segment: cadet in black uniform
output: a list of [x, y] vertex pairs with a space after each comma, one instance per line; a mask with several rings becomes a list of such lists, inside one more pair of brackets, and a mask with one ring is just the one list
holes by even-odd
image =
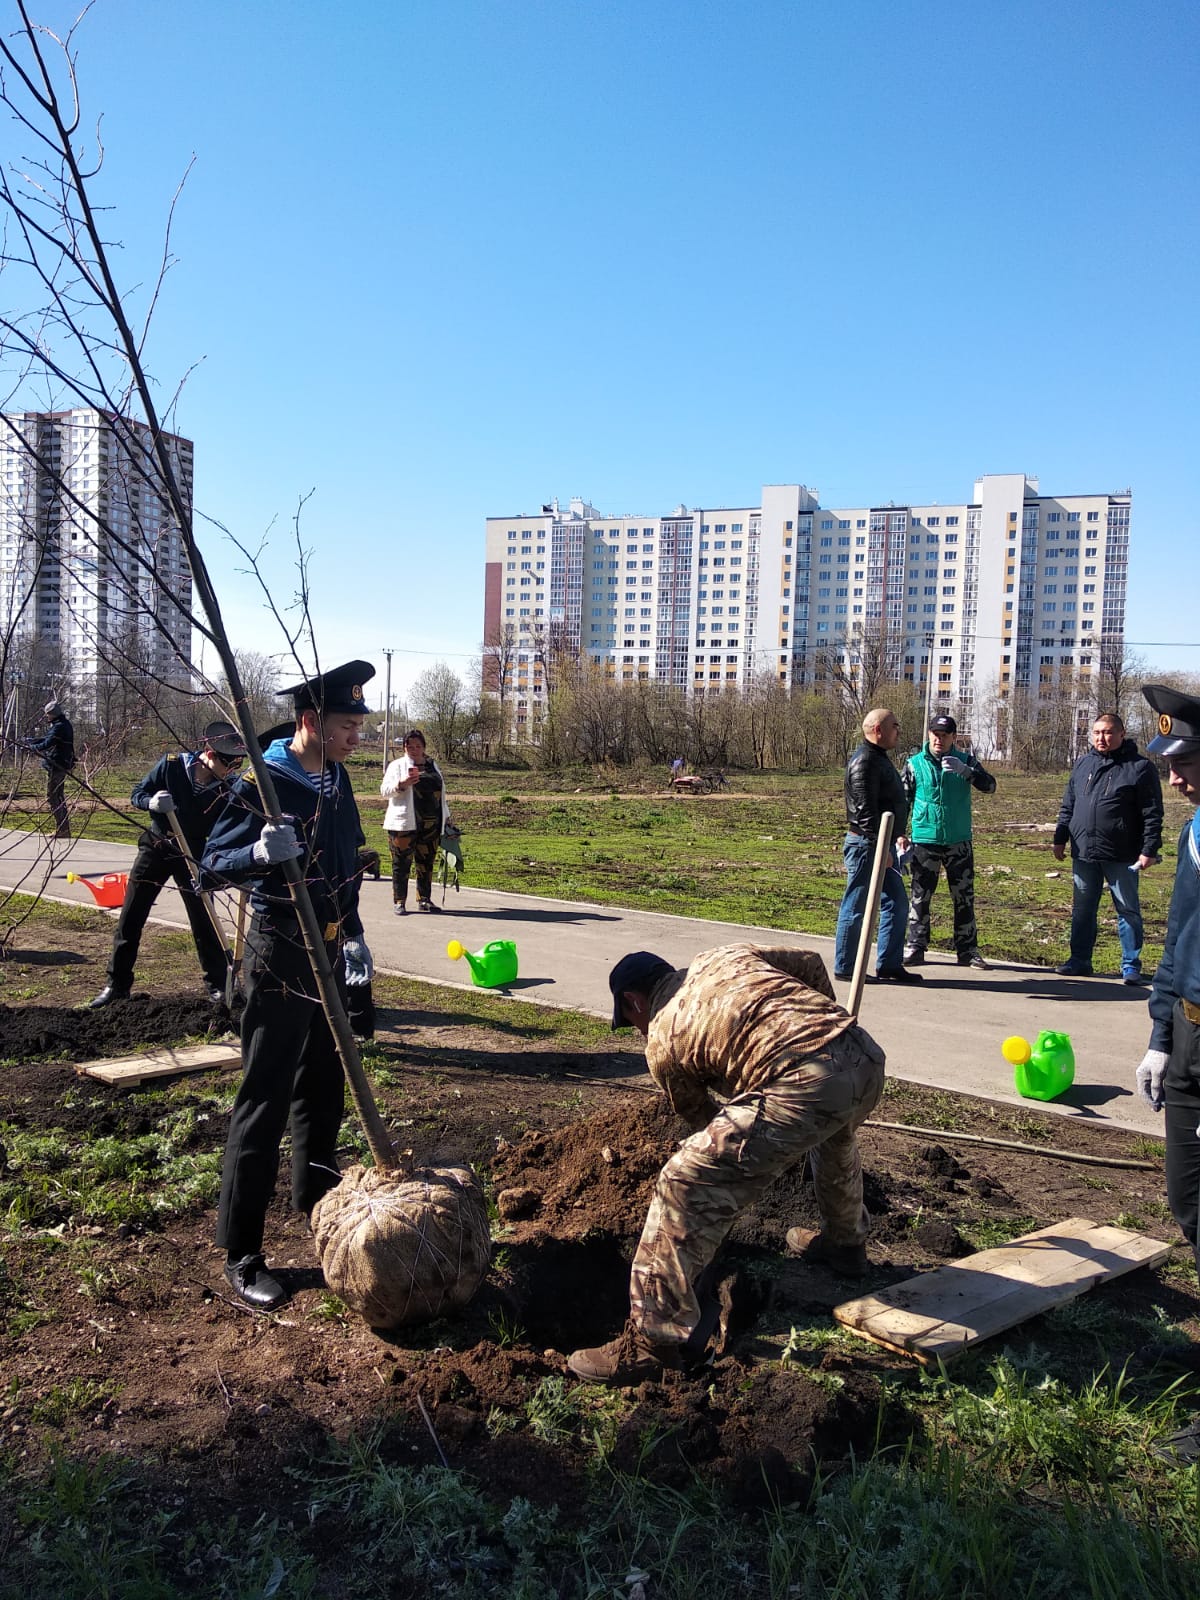
[[[1149, 1006], [1152, 1025], [1150, 1047], [1136, 1071], [1137, 1088], [1154, 1111], [1165, 1110], [1167, 1196], [1171, 1211], [1200, 1262], [1200, 813], [1197, 809], [1181, 833], [1163, 956], [1155, 973]], [[1200, 699], [1161, 685], [1147, 685], [1142, 693], [1158, 716], [1158, 733], [1146, 747], [1148, 754], [1167, 758], [1170, 766], [1169, 787], [1200, 808]], [[1200, 1461], [1200, 1421], [1200, 1417], [1162, 1442], [1159, 1453], [1187, 1461]]]
[[206, 727], [201, 751], [167, 755], [132, 790], [132, 805], [151, 814], [149, 827], [142, 832], [115, 931], [106, 985], [90, 1004], [93, 1010], [127, 998], [132, 988], [137, 956], [144, 927], [156, 899], [170, 877], [177, 884], [188, 917], [210, 999], [218, 1005], [225, 1000], [227, 953], [192, 882], [192, 872], [181, 852], [166, 814], [174, 811], [194, 862], [198, 862], [214, 823], [228, 799], [230, 781], [246, 754], [241, 734], [229, 722], [216, 721]]
[[290, 1116], [292, 1140], [292, 1194], [295, 1209], [306, 1214], [339, 1177], [335, 1152], [344, 1104], [344, 1078], [281, 863], [303, 857], [305, 878], [339, 983], [366, 984], [374, 972], [358, 912], [360, 819], [344, 762], [357, 745], [367, 710], [361, 686], [375, 674], [368, 662], [356, 661], [283, 692], [294, 697], [296, 721], [294, 737], [274, 740], [264, 752], [286, 822], [274, 825], [265, 819], [252, 773], [240, 780], [210, 837], [202, 862], [205, 887], [251, 882], [251, 920], [245, 954], [246, 1003], [241, 1026], [244, 1077], [232, 1114], [223, 1164], [217, 1242], [227, 1250], [226, 1276], [242, 1299], [257, 1309], [269, 1310], [286, 1300], [286, 1291], [266, 1269], [262, 1248], [266, 1212], [276, 1184], [280, 1143]]

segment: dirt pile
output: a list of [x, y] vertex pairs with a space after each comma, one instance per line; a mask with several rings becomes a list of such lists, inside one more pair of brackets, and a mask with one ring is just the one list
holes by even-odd
[[230, 1013], [202, 998], [177, 995], [140, 995], [97, 1011], [44, 1005], [0, 1006], [0, 1059], [22, 1062], [37, 1059], [80, 1061], [128, 1055], [154, 1045], [176, 1044], [187, 1038], [219, 1037], [231, 1029]]

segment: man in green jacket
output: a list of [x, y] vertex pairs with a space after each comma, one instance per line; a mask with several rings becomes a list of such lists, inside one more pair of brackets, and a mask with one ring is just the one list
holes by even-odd
[[930, 937], [930, 909], [940, 870], [944, 868], [953, 908], [955, 948], [959, 965], [989, 970], [979, 951], [974, 902], [974, 865], [972, 839], [971, 788], [987, 794], [995, 791], [996, 781], [970, 752], [956, 749], [956, 721], [941, 713], [932, 719], [926, 744], [907, 760], [901, 777], [910, 808], [909, 835], [912, 843], [910, 907], [904, 965], [922, 965]]

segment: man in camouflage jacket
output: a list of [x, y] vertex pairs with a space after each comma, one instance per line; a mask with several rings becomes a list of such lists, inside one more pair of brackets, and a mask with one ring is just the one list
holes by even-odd
[[868, 1219], [862, 1204], [862, 1169], [855, 1131], [875, 1106], [883, 1087], [885, 1054], [837, 1002], [824, 963], [813, 951], [737, 944], [706, 951], [680, 971], [646, 951], [628, 955], [612, 970], [613, 1028], [632, 1024], [647, 1038], [647, 1067], [674, 1110], [693, 1130], [661, 1171], [631, 1271], [631, 1316], [625, 1332], [605, 1346], [573, 1352], [568, 1365], [581, 1378], [620, 1385], [642, 1382], [701, 1359], [705, 1342], [696, 1286], [739, 1214], [782, 1172], [810, 1153], [823, 1231], [789, 1230], [789, 1249], [852, 1276], [865, 1271]]

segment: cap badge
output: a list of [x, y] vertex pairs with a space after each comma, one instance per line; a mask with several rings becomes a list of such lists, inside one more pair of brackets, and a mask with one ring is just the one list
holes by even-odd
[[362, 699], [362, 689], [361, 685], [355, 684], [351, 686], [351, 698], [356, 701]]
[[1159, 715], [1158, 724], [1158, 730], [1159, 734], [1164, 736], [1170, 733], [1173, 725], [1171, 716], [1165, 713]]

